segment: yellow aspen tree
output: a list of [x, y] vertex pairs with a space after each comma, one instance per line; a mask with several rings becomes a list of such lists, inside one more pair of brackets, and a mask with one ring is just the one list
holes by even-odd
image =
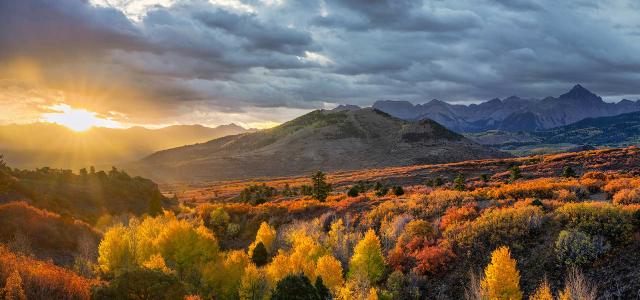
[[367, 297], [366, 300], [378, 300], [378, 294], [376, 288], [371, 288]]
[[360, 274], [365, 276], [372, 284], [377, 282], [382, 278], [385, 266], [384, 263], [384, 258], [382, 254], [380, 242], [374, 231], [369, 229], [362, 240], [357, 244], [354, 250], [354, 254], [349, 265], [349, 277], [350, 277]]
[[266, 272], [270, 281], [275, 284], [289, 274], [294, 273], [290, 263], [289, 255], [285, 253], [281, 248], [277, 255], [273, 258], [271, 262], [266, 268]]
[[547, 280], [546, 279], [542, 281], [540, 285], [536, 290], [533, 295], [530, 296], [529, 300], [554, 300], [550, 286]]
[[255, 240], [249, 247], [248, 253], [251, 258], [253, 255], [253, 250], [258, 243], [262, 242], [266, 249], [269, 254], [273, 254], [273, 242], [276, 237], [276, 230], [270, 226], [266, 222], [262, 222], [256, 234]]
[[490, 264], [485, 268], [485, 277], [481, 282], [481, 288], [484, 297], [490, 300], [521, 300], [523, 296], [520, 287], [520, 275], [516, 265], [516, 260], [511, 258], [510, 248], [503, 246], [493, 251]]
[[269, 298], [269, 292], [271, 288], [267, 279], [264, 273], [253, 264], [249, 264], [245, 269], [242, 276], [240, 281], [238, 293], [241, 300], [260, 300]]
[[316, 275], [321, 277], [325, 286], [327, 286], [333, 293], [337, 293], [337, 292], [344, 283], [343, 274], [343, 270], [340, 262], [335, 258], [331, 255], [324, 255], [318, 259], [317, 264], [316, 271]]

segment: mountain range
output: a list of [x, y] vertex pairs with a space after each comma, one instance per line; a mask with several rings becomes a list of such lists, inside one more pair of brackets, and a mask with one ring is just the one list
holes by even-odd
[[376, 109], [347, 106], [332, 111], [317, 110], [273, 128], [256, 132], [223, 137], [208, 142], [161, 151], [149, 156], [132, 168], [138, 172], [158, 180], [220, 180], [250, 178], [265, 176], [285, 176], [306, 174], [317, 170], [330, 171], [435, 163], [442, 163], [476, 159], [504, 157], [508, 154], [477, 144], [431, 120], [405, 121]]
[[426, 103], [415, 105], [407, 101], [394, 101], [388, 100], [374, 102], [373, 108], [386, 112], [396, 117], [407, 120], [416, 120], [431, 119], [456, 132], [480, 132], [490, 130], [513, 131], [538, 131], [566, 125], [588, 118], [611, 116], [632, 112], [640, 111], [640, 101], [623, 100], [616, 103], [605, 102], [602, 98], [578, 84], [569, 91], [557, 97], [549, 97], [542, 99], [524, 99], [514, 96], [502, 100], [497, 98], [483, 103], [467, 105], [451, 104], [438, 100], [432, 100]]
[[555, 152], [559, 150], [569, 150], [574, 149], [579, 150], [596, 147], [624, 147], [640, 144], [640, 112], [634, 112], [614, 116], [584, 119], [573, 124], [535, 132], [511, 132], [495, 130], [478, 133], [469, 133], [464, 135], [479, 143], [511, 152], [515, 154], [527, 154], [544, 149], [548, 149], [541, 152]]
[[75, 169], [93, 165], [99, 168], [110, 168], [111, 166], [138, 160], [156, 151], [169, 148], [206, 141], [227, 135], [243, 133], [248, 130], [234, 124], [224, 125], [213, 128], [197, 125], [177, 125], [156, 129], [150, 129], [142, 127], [133, 127], [125, 129], [117, 129], [96, 127], [84, 132], [76, 132], [60, 125], [49, 123], [34, 123], [32, 124], [15, 124], [0, 126], [0, 153], [10, 165], [19, 168], [31, 168], [47, 166], [56, 168]]

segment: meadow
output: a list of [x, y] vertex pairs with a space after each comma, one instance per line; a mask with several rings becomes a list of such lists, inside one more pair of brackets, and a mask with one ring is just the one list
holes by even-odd
[[[39, 201], [16, 202], [12, 200], [0, 206], [0, 240], [4, 244], [0, 249], [1, 279], [4, 295], [27, 295], [28, 299], [55, 295], [55, 299], [462, 299], [607, 299], [636, 297], [640, 286], [638, 269], [640, 245], [640, 173], [637, 147], [540, 156], [394, 168], [310, 174], [303, 177], [208, 183], [159, 185], [164, 196], [161, 211], [143, 210], [138, 206], [110, 208], [110, 215], [90, 222], [82, 221], [83, 211], [66, 210], [64, 215], [44, 209]], [[20, 172], [4, 167], [4, 199], [21, 180]]]

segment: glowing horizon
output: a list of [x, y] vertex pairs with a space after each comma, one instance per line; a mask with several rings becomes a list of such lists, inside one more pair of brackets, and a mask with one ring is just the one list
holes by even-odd
[[55, 104], [47, 108], [55, 112], [46, 113], [42, 114], [41, 121], [58, 124], [66, 127], [74, 131], [79, 132], [86, 131], [94, 127], [119, 128], [125, 128], [121, 123], [111, 119], [100, 116], [98, 113], [80, 108], [73, 108], [66, 104]]

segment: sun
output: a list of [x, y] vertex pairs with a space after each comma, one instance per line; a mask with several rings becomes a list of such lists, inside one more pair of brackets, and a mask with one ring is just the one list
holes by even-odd
[[119, 122], [106, 118], [100, 117], [97, 113], [89, 111], [85, 109], [73, 108], [66, 104], [58, 104], [47, 107], [54, 112], [42, 114], [42, 120], [46, 122], [55, 123], [66, 127], [74, 131], [80, 132], [88, 130], [94, 127], [100, 127], [117, 128], [122, 127]]

